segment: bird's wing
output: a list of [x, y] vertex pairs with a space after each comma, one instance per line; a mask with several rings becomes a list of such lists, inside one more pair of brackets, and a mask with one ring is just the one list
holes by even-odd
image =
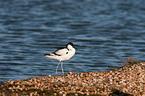
[[66, 48], [62, 48], [64, 49], [58, 49], [58, 50], [54, 52], [54, 54], [60, 56], [68, 54], [68, 49]]

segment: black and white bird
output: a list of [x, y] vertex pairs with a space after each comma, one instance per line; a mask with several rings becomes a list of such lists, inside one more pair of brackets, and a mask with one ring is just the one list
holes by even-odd
[[63, 61], [68, 60], [75, 54], [75, 48], [73, 47], [73, 43], [69, 42], [66, 46], [65, 48], [60, 48], [54, 52], [52, 52], [49, 54], [45, 54], [45, 57], [52, 59], [55, 59], [59, 61], [59, 62], [56, 68], [56, 73], [57, 75], [57, 70], [60, 63], [61, 63], [62, 74], [63, 73], [64, 75], [63, 68]]

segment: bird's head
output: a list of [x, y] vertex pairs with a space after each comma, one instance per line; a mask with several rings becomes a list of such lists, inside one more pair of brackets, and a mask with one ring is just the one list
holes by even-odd
[[73, 43], [71, 42], [70, 42], [65, 46], [69, 49], [71, 49], [73, 47]]

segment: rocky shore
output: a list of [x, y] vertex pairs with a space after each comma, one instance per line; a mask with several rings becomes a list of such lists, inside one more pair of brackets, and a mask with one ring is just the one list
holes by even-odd
[[0, 96], [49, 96], [145, 96], [145, 62], [142, 62], [130, 60], [123, 67], [119, 68], [115, 68], [111, 70], [107, 70], [103, 72], [97, 72], [77, 73], [70, 73], [66, 75], [57, 76], [53, 76], [49, 75], [49, 76], [36, 77], [28, 79], [3, 82], [0, 86]]

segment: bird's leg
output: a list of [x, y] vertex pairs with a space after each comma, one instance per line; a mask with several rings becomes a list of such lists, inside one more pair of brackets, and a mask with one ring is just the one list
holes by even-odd
[[56, 68], [56, 73], [57, 75], [57, 70], [59, 65], [61, 61], [60, 60]]
[[63, 75], [64, 74], [63, 67], [63, 62], [61, 62], [61, 67]]

